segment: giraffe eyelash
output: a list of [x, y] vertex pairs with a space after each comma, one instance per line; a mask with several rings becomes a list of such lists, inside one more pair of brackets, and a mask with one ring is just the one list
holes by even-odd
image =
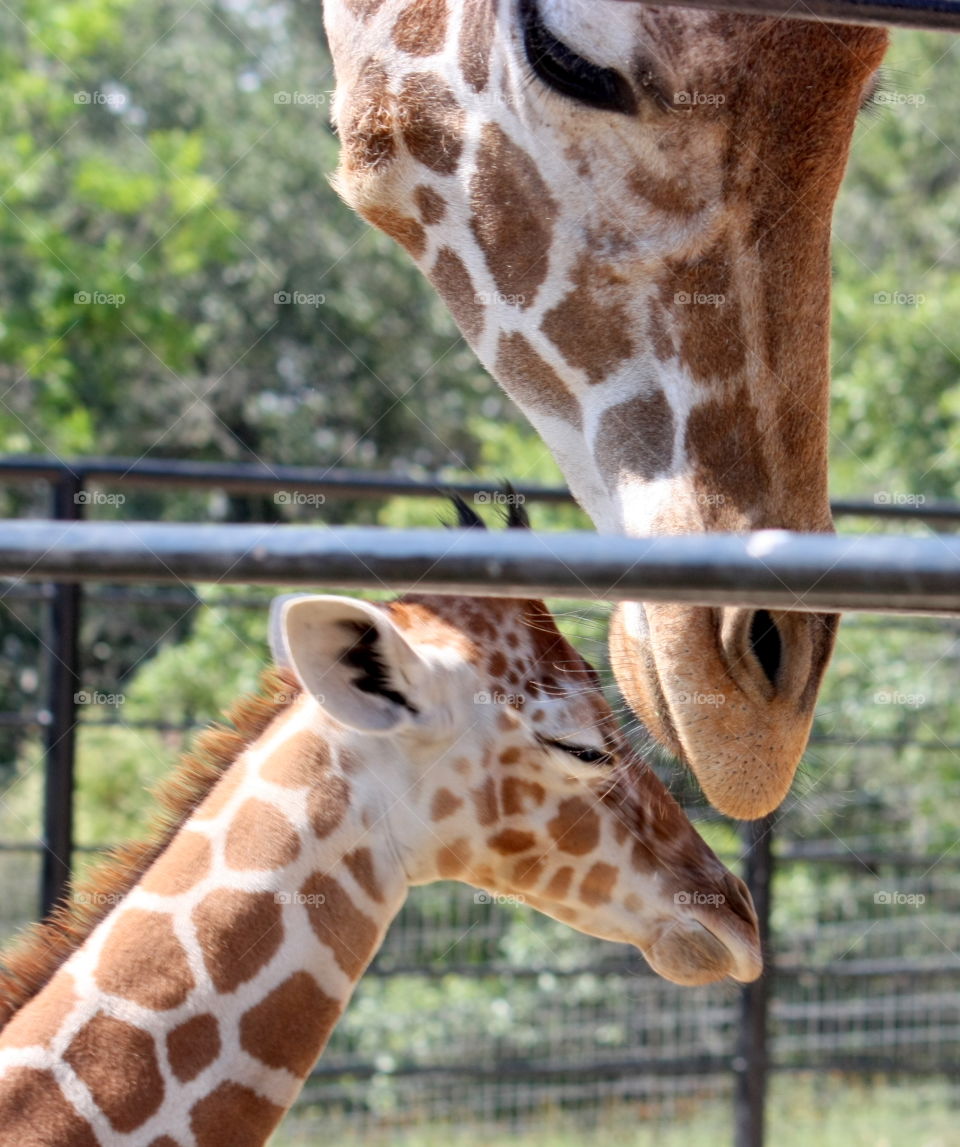
[[580, 56], [555, 36], [544, 23], [539, 9], [538, 0], [520, 0], [520, 11], [524, 49], [531, 68], [538, 78], [549, 87], [560, 94], [597, 109], [632, 115], [637, 111], [636, 97], [628, 82], [615, 70], [598, 65]]
[[594, 765], [608, 765], [613, 763], [613, 758], [611, 754], [599, 749], [589, 746], [582, 746], [548, 738], [538, 738], [542, 744], [555, 748], [574, 757], [583, 763]]

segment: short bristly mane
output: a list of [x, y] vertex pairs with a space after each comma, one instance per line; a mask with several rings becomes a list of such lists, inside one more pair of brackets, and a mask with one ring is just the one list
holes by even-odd
[[162, 781], [153, 794], [156, 811], [145, 839], [113, 848], [78, 887], [44, 921], [30, 926], [0, 955], [0, 1029], [43, 988], [71, 954], [80, 947], [117, 902], [137, 884], [206, 795], [246, 748], [256, 741], [275, 718], [289, 707], [299, 692], [299, 684], [290, 670], [270, 669], [263, 673], [259, 692], [239, 700], [225, 716], [231, 726], [215, 724], [204, 731], [174, 771]]

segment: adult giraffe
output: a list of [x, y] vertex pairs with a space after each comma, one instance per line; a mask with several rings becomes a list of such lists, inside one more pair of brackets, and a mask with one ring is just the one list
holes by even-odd
[[[325, 0], [325, 18], [337, 75], [335, 118], [343, 145], [338, 187], [360, 214], [403, 244], [438, 289], [471, 345], [551, 447], [574, 493], [600, 530], [640, 535], [779, 527], [817, 532], [831, 529], [827, 487], [830, 219], [858, 110], [867, 98], [888, 39], [882, 30], [653, 7], [620, 0]], [[611, 632], [612, 659], [623, 694], [658, 739], [691, 765], [711, 802], [735, 817], [760, 817], [782, 801], [808, 738], [818, 687], [833, 647], [837, 617], [629, 603], [616, 611]]]

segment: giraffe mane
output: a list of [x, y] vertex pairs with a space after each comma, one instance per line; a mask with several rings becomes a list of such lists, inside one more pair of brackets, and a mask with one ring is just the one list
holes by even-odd
[[61, 901], [43, 921], [28, 926], [0, 954], [0, 1029], [45, 986], [72, 953], [80, 947], [121, 898], [130, 892], [170, 843], [183, 824], [244, 750], [257, 740], [275, 718], [290, 707], [301, 689], [291, 669], [271, 668], [262, 673], [259, 691], [238, 699], [225, 715], [229, 725], [214, 723], [205, 729], [173, 770], [151, 791], [156, 810], [144, 838], [112, 848], [65, 900]]

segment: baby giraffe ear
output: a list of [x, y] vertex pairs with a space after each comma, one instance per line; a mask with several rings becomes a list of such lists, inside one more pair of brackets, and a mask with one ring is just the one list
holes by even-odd
[[385, 613], [369, 603], [345, 597], [292, 595], [278, 600], [271, 616], [271, 643], [278, 663], [292, 667], [301, 683], [330, 715], [342, 724], [366, 732], [387, 734], [420, 713], [410, 698], [425, 669], [424, 662]]

